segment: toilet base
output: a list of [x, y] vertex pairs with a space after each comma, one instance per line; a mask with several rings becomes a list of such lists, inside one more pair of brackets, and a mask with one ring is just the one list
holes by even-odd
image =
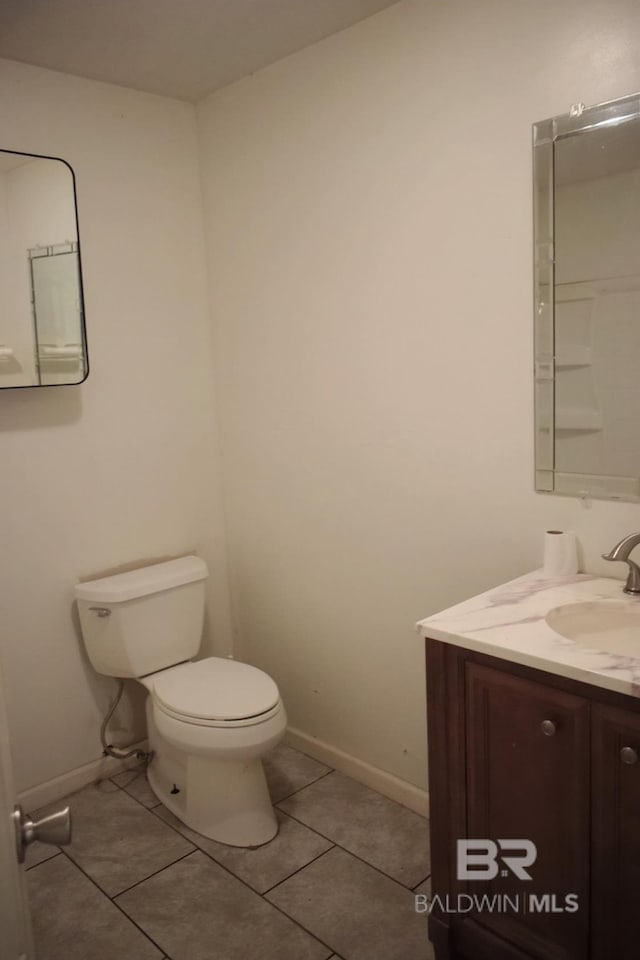
[[269, 842], [278, 833], [278, 824], [268, 790], [262, 762], [259, 757], [246, 760], [221, 759], [188, 755], [174, 748], [162, 738], [155, 727], [149, 710], [147, 714], [149, 726], [149, 745], [154, 754], [147, 770], [149, 785], [161, 803], [186, 825], [205, 837], [228, 845], [242, 847], [257, 847]]

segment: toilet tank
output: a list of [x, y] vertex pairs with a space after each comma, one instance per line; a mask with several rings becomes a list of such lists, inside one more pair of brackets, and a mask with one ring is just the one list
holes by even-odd
[[203, 560], [195, 556], [189, 556], [78, 584], [74, 589], [84, 642], [91, 663], [97, 672], [116, 677], [141, 677], [194, 657], [200, 646], [204, 615], [205, 581], [209, 573]]

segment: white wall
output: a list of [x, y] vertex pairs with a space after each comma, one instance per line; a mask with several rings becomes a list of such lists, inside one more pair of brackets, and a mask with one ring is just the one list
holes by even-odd
[[[72, 608], [72, 586], [78, 579], [128, 562], [198, 550], [210, 564], [207, 651], [227, 652], [230, 644], [222, 522], [217, 478], [216, 437], [194, 113], [192, 106], [0, 60], [0, 148], [64, 157], [76, 173], [91, 373], [83, 386], [0, 391], [0, 442], [2, 506], [0, 566], [1, 623], [0, 652], [6, 684], [18, 790], [23, 790], [100, 757], [99, 724], [114, 690], [114, 681], [96, 677], [84, 656]], [[139, 698], [132, 696], [133, 708], [121, 710], [119, 724], [140, 723]]]
[[640, 60], [637, 54], [640, 6], [621, 0], [525, 3], [512, 0], [407, 1], [213, 95], [199, 107], [228, 527], [234, 624], [241, 655], [269, 670], [281, 685], [293, 726], [416, 784], [425, 785], [423, 649], [412, 629], [416, 619], [540, 564], [543, 531], [549, 526], [577, 528], [589, 569], [623, 575], [598, 555], [640, 524], [639, 506], [539, 496], [533, 492], [531, 124], [582, 101], [592, 104], [640, 89]]

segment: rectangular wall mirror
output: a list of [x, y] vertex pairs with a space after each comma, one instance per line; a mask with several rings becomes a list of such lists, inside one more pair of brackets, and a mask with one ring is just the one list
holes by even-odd
[[0, 388], [30, 387], [80, 383], [88, 376], [88, 361], [74, 175], [70, 166], [60, 159], [0, 150]]
[[640, 429], [638, 423], [640, 355], [640, 94], [586, 108], [579, 104], [569, 113], [533, 125], [535, 292], [535, 457], [536, 490], [577, 496], [640, 501]]

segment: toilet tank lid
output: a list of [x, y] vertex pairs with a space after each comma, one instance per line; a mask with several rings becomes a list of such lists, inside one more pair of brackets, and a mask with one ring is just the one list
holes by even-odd
[[102, 603], [117, 603], [141, 597], [207, 578], [208, 572], [206, 564], [201, 558], [194, 556], [188, 556], [173, 560], [135, 569], [119, 574], [77, 584], [74, 589], [76, 599]]

